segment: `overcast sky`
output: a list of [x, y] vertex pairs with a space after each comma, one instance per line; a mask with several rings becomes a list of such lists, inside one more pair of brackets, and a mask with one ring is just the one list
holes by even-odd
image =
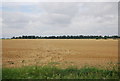
[[116, 2], [76, 2], [78, 3], [72, 2], [39, 2], [41, 3], [33, 2], [35, 3], [29, 2], [31, 3], [25, 2], [4, 2], [1, 11], [2, 9], [3, 15], [4, 16], [0, 16], [0, 21], [2, 21], [3, 33], [3, 37], [8, 37], [26, 35], [35, 35], [39, 36], [56, 35], [117, 35], [118, 33], [118, 3]]

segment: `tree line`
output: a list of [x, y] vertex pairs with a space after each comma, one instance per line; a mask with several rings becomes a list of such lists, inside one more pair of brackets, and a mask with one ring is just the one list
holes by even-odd
[[93, 35], [87, 36], [82, 35], [76, 36], [71, 36], [67, 35], [59, 36], [23, 36], [25, 35], [16, 37], [15, 36], [10, 39], [116, 39], [120, 38], [120, 36], [115, 36], [117, 35], [113, 36], [91, 36]]

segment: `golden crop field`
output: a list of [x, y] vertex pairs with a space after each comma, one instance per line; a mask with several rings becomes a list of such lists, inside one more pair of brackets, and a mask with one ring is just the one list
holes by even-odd
[[76, 66], [79, 67], [88, 65], [93, 66], [109, 66], [109, 64], [114, 64], [118, 63], [118, 40], [108, 39], [107, 40], [101, 39], [98, 40], [94, 39], [13, 39], [11, 40], [3, 40], [2, 43], [2, 49], [3, 53], [2, 55], [3, 67], [18, 67], [36, 65], [40, 66], [49, 65], [54, 65], [60, 67]]

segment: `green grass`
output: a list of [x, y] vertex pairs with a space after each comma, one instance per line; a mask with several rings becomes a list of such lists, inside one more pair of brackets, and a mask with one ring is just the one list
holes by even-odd
[[84, 67], [79, 69], [74, 67], [70, 67], [65, 69], [58, 68], [53, 66], [28, 66], [30, 67], [26, 66], [28, 67], [16, 68], [3, 68], [3, 72], [2, 77], [4, 79], [118, 79], [118, 71], [114, 69], [110, 70], [100, 69], [93, 67]]

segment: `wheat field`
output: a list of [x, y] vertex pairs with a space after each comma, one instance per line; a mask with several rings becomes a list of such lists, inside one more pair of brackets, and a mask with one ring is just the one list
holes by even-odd
[[15, 67], [30, 66], [34, 65], [41, 66], [48, 65], [52, 65], [64, 68], [70, 66], [74, 66], [78, 67], [87, 66], [85, 65], [100, 67], [100, 66], [109, 67], [110, 64], [114, 64], [118, 63], [118, 40], [108, 39], [107, 40], [101, 39], [98, 40], [94, 39], [12, 39], [8, 40], [2, 40], [2, 57], [3, 67]]

